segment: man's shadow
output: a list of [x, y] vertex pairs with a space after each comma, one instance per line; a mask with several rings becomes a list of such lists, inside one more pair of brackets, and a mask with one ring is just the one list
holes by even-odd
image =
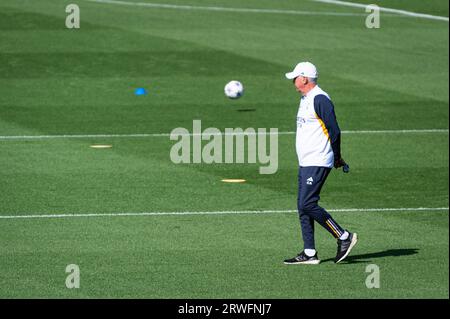
[[[371, 253], [356, 255], [350, 255], [341, 263], [350, 263], [348, 264], [357, 263], [366, 263], [371, 262], [371, 258], [372, 259], [387, 257], [394, 257], [407, 256], [417, 254], [419, 249], [391, 249], [379, 252]], [[324, 262], [334, 261], [333, 257], [328, 259], [322, 260]]]

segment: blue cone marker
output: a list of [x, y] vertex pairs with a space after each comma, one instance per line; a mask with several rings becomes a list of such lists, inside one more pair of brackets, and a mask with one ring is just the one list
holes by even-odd
[[135, 95], [139, 96], [140, 95], [146, 95], [147, 93], [147, 91], [143, 88], [137, 88], [135, 91]]

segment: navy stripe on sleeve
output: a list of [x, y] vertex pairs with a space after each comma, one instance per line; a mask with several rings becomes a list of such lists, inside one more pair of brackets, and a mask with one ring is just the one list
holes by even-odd
[[321, 94], [314, 97], [314, 108], [317, 115], [321, 119], [325, 126], [328, 132], [335, 159], [336, 160], [341, 158], [340, 141], [340, 136], [341, 134], [334, 110], [334, 106], [331, 100], [326, 96]]

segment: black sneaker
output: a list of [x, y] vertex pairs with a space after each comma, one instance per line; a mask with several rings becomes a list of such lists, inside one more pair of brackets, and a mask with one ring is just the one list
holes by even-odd
[[337, 240], [338, 246], [337, 250], [337, 254], [335, 258], [335, 263], [338, 263], [345, 259], [349, 254], [351, 250], [357, 242], [357, 234], [355, 233], [349, 233], [348, 239], [344, 240]]
[[284, 260], [284, 264], [290, 265], [291, 264], [318, 264], [321, 262], [319, 261], [317, 253], [314, 256], [310, 257], [306, 255], [304, 251], [303, 250], [300, 254], [293, 258]]

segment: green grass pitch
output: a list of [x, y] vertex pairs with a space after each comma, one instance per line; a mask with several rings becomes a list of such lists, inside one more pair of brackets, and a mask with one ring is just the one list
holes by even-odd
[[[163, 0], [165, 4], [308, 11], [316, 14], [294, 14], [192, 10], [133, 6], [80, 0], [1, 0], [0, 5], [0, 218], [0, 238], [0, 298], [449, 298], [448, 135], [448, 22], [381, 13], [381, 29], [365, 28], [365, 10], [309, 1], [229, 0]], [[297, 170], [294, 135], [279, 135], [279, 169], [275, 175], [259, 175], [258, 164], [173, 164], [168, 155], [174, 142], [165, 137], [11, 138], [7, 136], [167, 133], [178, 126], [192, 130], [192, 120], [201, 119], [203, 128], [276, 128], [284, 132], [294, 131], [299, 95], [283, 75], [301, 60], [311, 60], [320, 68], [320, 86], [332, 96], [340, 126], [343, 131], [419, 130], [407, 133], [345, 133], [342, 137], [343, 156], [352, 168], [349, 175], [333, 169], [321, 195], [321, 206], [333, 210], [352, 208], [361, 210], [331, 213], [340, 224], [359, 234], [359, 242], [346, 263], [333, 264], [336, 242], [322, 229], [316, 227], [317, 247], [322, 263], [318, 266], [286, 266], [281, 262], [303, 248], [297, 213], [77, 217], [20, 219], [13, 216], [48, 214], [81, 214], [163, 212], [203, 212], [269, 210], [296, 210]], [[448, 17], [448, 1], [379, 1], [374, 2], [387, 7]], [[224, 84], [233, 79], [240, 80], [245, 86], [245, 96], [232, 102], [223, 95]], [[65, 26], [67, 4], [76, 2], [81, 8], [81, 28], [69, 30]], [[80, 268], [80, 289], [66, 289], [66, 265], [77, 264]], [[380, 288], [366, 288], [367, 265], [376, 264], [380, 271]], [[365, 211], [385, 208], [442, 208], [407, 211]], [[245, 178], [246, 184], [222, 184], [222, 178]], [[146, 87], [147, 96], [134, 96], [134, 88]], [[91, 149], [90, 144], [112, 144], [111, 149]], [[332, 12], [354, 15], [328, 15]]]

